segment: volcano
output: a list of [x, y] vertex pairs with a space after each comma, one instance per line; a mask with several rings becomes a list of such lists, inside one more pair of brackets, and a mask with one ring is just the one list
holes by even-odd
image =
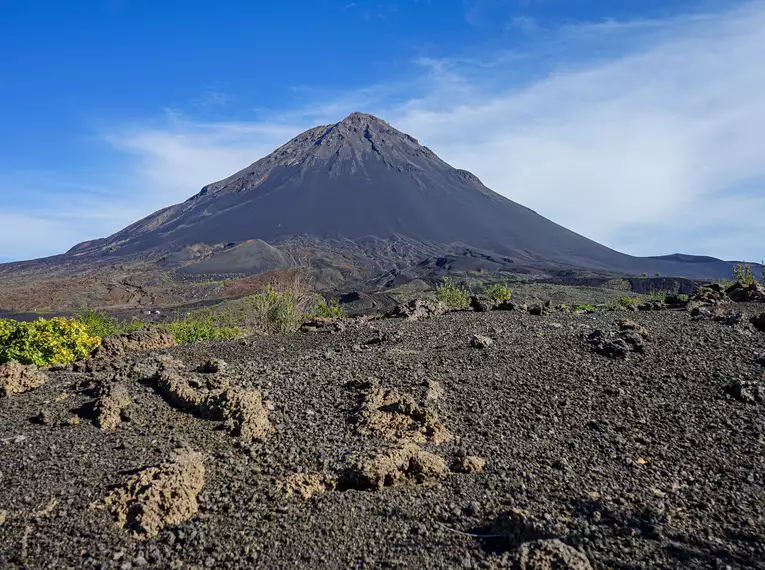
[[189, 200], [157, 212], [110, 237], [76, 246], [69, 254], [80, 256], [127, 256], [155, 254], [193, 270], [216, 272], [250, 272], [290, 263], [290, 255], [282, 246], [301, 239], [324, 244], [376, 244], [374, 250], [405, 248], [412, 263], [441, 255], [483, 257], [499, 265], [582, 268], [626, 274], [645, 272], [694, 277], [730, 276], [730, 264], [716, 259], [677, 255], [643, 259], [625, 255], [577, 234], [508, 199], [484, 186], [476, 175], [450, 166], [417, 140], [370, 114], [354, 113], [337, 124], [316, 127], [301, 134], [266, 157], [225, 179], [206, 186]]

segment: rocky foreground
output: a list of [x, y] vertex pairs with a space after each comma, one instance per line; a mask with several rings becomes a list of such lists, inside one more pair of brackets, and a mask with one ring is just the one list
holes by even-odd
[[765, 333], [762, 303], [737, 303], [731, 311], [711, 299], [690, 308], [573, 314], [546, 309], [451, 313], [429, 317], [427, 308], [415, 307], [398, 318], [339, 325], [316, 323], [297, 335], [175, 347], [161, 338], [112, 342], [98, 359], [56, 371], [7, 368], [0, 401], [0, 568], [516, 568], [520, 569], [659, 568], [765, 568]]

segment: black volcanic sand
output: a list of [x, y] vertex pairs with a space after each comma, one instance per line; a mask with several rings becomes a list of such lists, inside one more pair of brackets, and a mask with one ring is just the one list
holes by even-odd
[[[695, 321], [685, 312], [663, 311], [651, 313], [554, 314], [542, 317], [518, 313], [455, 313], [417, 323], [389, 320], [358, 325], [338, 334], [316, 333], [199, 345], [163, 351], [195, 367], [211, 357], [226, 359], [230, 376], [262, 391], [276, 432], [254, 445], [243, 445], [217, 424], [174, 409], [145, 382], [136, 377], [127, 383], [132, 398], [131, 419], [113, 432], [101, 432], [87, 417], [89, 396], [78, 389], [90, 375], [59, 372], [36, 391], [0, 401], [0, 439], [26, 436], [0, 446], [0, 568], [295, 568], [485, 568], [527, 539], [556, 537], [586, 553], [594, 568], [765, 568], [765, 404], [745, 404], [726, 396], [725, 387], [731, 380], [758, 380], [765, 374], [765, 334], [708, 320]], [[486, 458], [485, 473], [450, 475], [429, 485], [393, 487], [378, 491], [334, 490], [305, 501], [285, 497], [276, 485], [292, 472], [337, 471], [360, 453], [381, 448], [384, 442], [359, 435], [349, 421], [359, 391], [347, 383], [371, 378], [423, 402], [426, 380], [440, 382], [444, 395], [432, 405], [455, 440], [423, 447], [449, 460], [461, 452]], [[206, 473], [198, 515], [185, 523], [163, 531], [154, 539], [139, 542], [114, 523], [107, 511], [92, 509], [127, 472], [163, 461], [182, 444], [204, 454]], [[633, 318], [651, 332], [645, 353], [614, 361], [591, 351], [581, 336], [596, 328], [612, 331], [624, 317]], [[492, 337], [494, 344], [486, 350], [470, 347], [474, 332]], [[512, 509], [523, 514], [514, 525], [497, 524]], [[50, 426], [31, 421], [41, 410], [49, 411]], [[83, 418], [77, 426], [65, 422], [76, 410]], [[378, 333], [401, 331], [400, 340]], [[738, 305], [751, 314], [763, 307]]]

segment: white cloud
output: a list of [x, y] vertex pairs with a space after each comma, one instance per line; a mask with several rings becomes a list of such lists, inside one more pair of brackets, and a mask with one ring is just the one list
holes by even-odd
[[[456, 99], [450, 107], [424, 98], [402, 110], [395, 122], [434, 148], [444, 159], [479, 175], [488, 186], [591, 238], [636, 254], [649, 255], [679, 250], [731, 258], [759, 256], [765, 224], [765, 147], [760, 140], [765, 129], [765, 110], [761, 95], [765, 90], [765, 36], [765, 4], [754, 3], [715, 18], [695, 17], [633, 26], [634, 34], [649, 28], [652, 42], [622, 57], [567, 71], [559, 71], [529, 86], [484, 94], [475, 85], [470, 97]], [[730, 195], [745, 183], [751, 195], [744, 200]], [[610, 32], [618, 23], [610, 22], [601, 29]], [[588, 26], [592, 34], [598, 27]]]

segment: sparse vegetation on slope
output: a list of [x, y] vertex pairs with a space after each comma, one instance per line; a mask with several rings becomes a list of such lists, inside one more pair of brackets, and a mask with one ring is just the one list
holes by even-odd
[[450, 309], [459, 309], [466, 308], [469, 304], [470, 299], [469, 292], [464, 288], [458, 286], [452, 282], [450, 278], [446, 277], [441, 284], [436, 286], [436, 295], [438, 299], [447, 305]]
[[236, 338], [243, 335], [243, 330], [238, 326], [227, 312], [217, 313], [209, 309], [189, 313], [183, 318], [160, 326], [170, 332], [178, 344], [186, 344], [209, 340], [222, 340]]
[[318, 296], [316, 304], [313, 311], [314, 315], [327, 318], [341, 318], [345, 316], [344, 311], [337, 300], [333, 300], [328, 303], [322, 296]]
[[487, 296], [498, 302], [510, 301], [512, 297], [512, 289], [510, 288], [508, 283], [493, 283], [485, 287], [484, 291]]

